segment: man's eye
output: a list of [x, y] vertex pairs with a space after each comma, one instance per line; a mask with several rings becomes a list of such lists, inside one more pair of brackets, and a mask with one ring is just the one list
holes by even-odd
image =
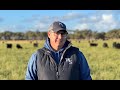
[[64, 35], [66, 33], [61, 33], [59, 34]]

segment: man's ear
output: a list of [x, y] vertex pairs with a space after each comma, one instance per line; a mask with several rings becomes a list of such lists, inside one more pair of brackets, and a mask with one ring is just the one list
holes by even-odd
[[50, 32], [47, 33], [49, 38], [50, 38]]

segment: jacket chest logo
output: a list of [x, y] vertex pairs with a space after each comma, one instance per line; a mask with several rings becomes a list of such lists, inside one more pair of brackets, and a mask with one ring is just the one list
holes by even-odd
[[65, 58], [66, 62], [69, 62], [67, 63], [72, 64], [72, 62], [71, 58]]

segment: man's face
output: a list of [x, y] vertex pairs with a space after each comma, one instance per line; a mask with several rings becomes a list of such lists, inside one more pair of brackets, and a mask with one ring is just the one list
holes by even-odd
[[57, 32], [51, 32], [53, 31], [48, 32], [48, 36], [50, 40], [50, 43], [53, 49], [58, 50], [64, 46], [62, 45], [64, 45], [67, 38], [67, 32], [66, 32], [62, 30], [61, 30]]

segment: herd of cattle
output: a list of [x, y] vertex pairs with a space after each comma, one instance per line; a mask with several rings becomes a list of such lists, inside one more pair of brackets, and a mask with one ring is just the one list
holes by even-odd
[[[16, 44], [16, 48], [20, 49], [24, 49], [23, 48], [20, 44]], [[9, 43], [10, 44], [6, 44], [6, 47], [11, 49], [13, 46], [13, 45]], [[38, 43], [33, 43], [34, 48], [35, 47], [38, 47]]]
[[[112, 47], [118, 49], [120, 49], [120, 43], [114, 42], [113, 41]], [[97, 47], [98, 45], [98, 43], [90, 42], [89, 43], [90, 47]], [[14, 46], [10, 43], [8, 43], [7, 45], [6, 43], [6, 48], [12, 48]], [[103, 45], [101, 45], [105, 48], [109, 48], [108, 44], [107, 43], [103, 43]], [[21, 49], [23, 48], [20, 44], [16, 44], [16, 48]], [[38, 47], [38, 43], [33, 43], [33, 47]], [[79, 41], [79, 43], [80, 43], [80, 42]]]
[[[113, 41], [113, 46], [112, 44], [113, 48], [120, 49], [120, 43], [114, 42]], [[107, 43], [103, 43], [103, 47], [105, 48], [109, 48], [108, 44]], [[98, 43], [90, 43], [90, 46], [98, 46]]]
[[[92, 41], [88, 41], [88, 42], [90, 46], [91, 47], [97, 47], [98, 45], [98, 43], [95, 43], [94, 40]], [[113, 42], [112, 47], [118, 49], [120, 49], [120, 43], [116, 42]], [[108, 44], [104, 42], [102, 46], [105, 48], [109, 48]], [[80, 40], [77, 40], [78, 43], [80, 43]]]

